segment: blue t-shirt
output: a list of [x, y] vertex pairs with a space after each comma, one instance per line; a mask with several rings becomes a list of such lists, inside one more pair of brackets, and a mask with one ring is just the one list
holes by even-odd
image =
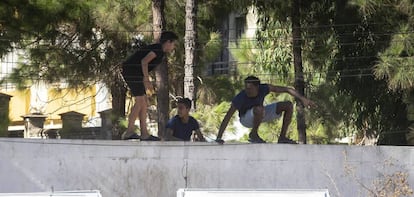
[[173, 136], [177, 138], [181, 139], [185, 141], [189, 141], [191, 138], [192, 132], [195, 130], [199, 129], [199, 125], [197, 121], [191, 116], [189, 116], [189, 120], [187, 123], [183, 123], [178, 115], [176, 115], [168, 121], [166, 128], [169, 128], [173, 130]]
[[257, 96], [253, 98], [249, 98], [246, 93], [243, 89], [239, 94], [234, 97], [232, 101], [232, 105], [239, 111], [239, 116], [243, 116], [247, 111], [255, 106], [263, 105], [264, 99], [266, 95], [270, 92], [268, 84], [260, 84], [259, 87], [259, 91]]

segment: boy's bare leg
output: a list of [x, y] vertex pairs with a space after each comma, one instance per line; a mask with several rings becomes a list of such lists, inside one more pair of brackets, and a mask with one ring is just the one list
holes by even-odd
[[138, 117], [140, 121], [140, 127], [141, 135], [141, 139], [146, 139], [150, 136], [147, 129], [147, 121], [146, 123], [147, 115], [147, 98], [146, 96], [142, 96], [142, 98], [139, 98], [138, 101], [141, 107], [140, 111], [139, 112]]
[[280, 115], [283, 111], [283, 120], [281, 132], [279, 138], [280, 139], [286, 139], [287, 137], [286, 138], [287, 131], [292, 119], [293, 109], [293, 105], [291, 102], [287, 101], [285, 102], [281, 102], [277, 103], [276, 113]]
[[252, 139], [256, 139], [260, 138], [258, 134], [258, 129], [264, 117], [265, 110], [263, 106], [257, 106], [253, 108], [253, 116], [254, 114], [253, 126], [249, 135], [250, 138]]
[[[135, 120], [139, 117], [140, 111], [144, 108], [146, 109], [146, 101], [146, 97], [145, 95], [143, 96], [136, 96], [135, 98], [135, 102], [128, 117], [128, 126], [127, 131], [123, 134], [123, 138], [129, 137], [135, 133]], [[143, 99], [145, 102], [144, 104], [142, 101]], [[145, 126], [146, 128], [146, 125]]]

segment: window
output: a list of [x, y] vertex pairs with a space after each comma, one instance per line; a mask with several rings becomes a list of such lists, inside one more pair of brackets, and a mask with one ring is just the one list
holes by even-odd
[[15, 89], [15, 86], [6, 78], [12, 73], [13, 69], [13, 68], [17, 67], [19, 56], [19, 52], [17, 51], [13, 51], [3, 57], [0, 61], [0, 79], [3, 83], [0, 84], [1, 85], [0, 88], [1, 90], [10, 91]]
[[235, 27], [236, 33], [236, 39], [240, 39], [244, 33], [245, 31], [246, 21], [246, 17], [244, 16], [240, 16], [235, 18], [236, 28]]

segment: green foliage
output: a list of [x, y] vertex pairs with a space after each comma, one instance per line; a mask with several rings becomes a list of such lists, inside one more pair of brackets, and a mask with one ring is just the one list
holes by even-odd
[[220, 36], [222, 36], [217, 32], [213, 32], [211, 33], [210, 34], [209, 39], [205, 45], [203, 47], [202, 45], [203, 53], [204, 55], [200, 58], [202, 63], [210, 63], [214, 61], [220, 54], [220, 53], [222, 46], [222, 41]]
[[[231, 103], [227, 102], [221, 102], [220, 104], [216, 105], [212, 105], [198, 104], [197, 111], [192, 114], [193, 117], [199, 121], [201, 129], [204, 133], [217, 135], [218, 130], [221, 123], [226, 113], [230, 107]], [[226, 131], [235, 132], [235, 127], [231, 124], [229, 124], [226, 130]], [[234, 115], [230, 121], [230, 123], [234, 121]]]
[[142, 33], [149, 37], [152, 37], [152, 30], [151, 26], [152, 22], [152, 18], [151, 1], [145, 0], [137, 0], [133, 1], [129, 0], [105, 0], [104, 2], [95, 0], [93, 1], [96, 6], [93, 10], [93, 14], [96, 18], [96, 22], [102, 29], [106, 29], [114, 31], [123, 31], [118, 33], [124, 33], [124, 36], [132, 32], [137, 32]]
[[[384, 91], [384, 81], [377, 81], [372, 77], [372, 68], [376, 61], [375, 56], [382, 50], [387, 48], [388, 43], [401, 43], [392, 41], [388, 35], [379, 33], [384, 29], [395, 29], [393, 18], [407, 18], [411, 11], [402, 8], [402, 3], [394, 5], [390, 2], [379, 3], [368, 1], [360, 2], [340, 3], [332, 1], [302, 1], [301, 13], [305, 13], [301, 17], [302, 35], [303, 63], [308, 84], [307, 95], [322, 107], [311, 113], [308, 120], [308, 135], [319, 143], [327, 143], [338, 137], [350, 136], [354, 134], [370, 136], [381, 136], [380, 139], [384, 139], [384, 132], [389, 130], [400, 131], [406, 124], [406, 120], [397, 114], [404, 114], [404, 108], [401, 94]], [[249, 1], [258, 8], [260, 28], [257, 33], [258, 40], [257, 45], [260, 50], [256, 55], [255, 59], [257, 63], [255, 70], [264, 75], [276, 75], [277, 79], [265, 80], [283, 84], [293, 84], [293, 72], [291, 51], [290, 8], [290, 2], [272, 1]], [[394, 75], [402, 79], [400, 82], [412, 83], [408, 70], [400, 69], [406, 76]], [[392, 117], [398, 117], [395, 122], [388, 121]], [[409, 39], [407, 39], [405, 46], [411, 46]], [[353, 57], [374, 57], [372, 58], [351, 58]], [[384, 77], [384, 72], [377, 74]], [[396, 9], [386, 9], [390, 6]], [[412, 65], [410, 61], [404, 63]], [[364, 84], [355, 86], [355, 83]], [[349, 26], [342, 24], [354, 24]], [[386, 73], [388, 68], [384, 66]], [[388, 103], [383, 105], [377, 103]]]
[[[282, 125], [282, 121], [277, 120], [274, 122], [261, 124], [259, 128], [258, 133], [261, 138], [267, 142], [277, 142], [277, 141], [279, 137]], [[243, 135], [240, 140], [242, 142], [248, 142], [249, 137], [249, 133], [247, 133]], [[292, 130], [290, 126], [290, 128], [288, 132], [288, 137], [294, 137], [294, 133], [290, 131]]]
[[[1, 2], [7, 6], [1, 6], [2, 10], [2, 31], [8, 32], [4, 36], [9, 32], [9, 28], [14, 30], [13, 35], [18, 36], [15, 40], [11, 39], [0, 39], [15, 43], [19, 46], [24, 46], [28, 52], [26, 63], [20, 65], [13, 74], [12, 79], [22, 87], [34, 80], [44, 80], [50, 83], [59, 82], [63, 79], [72, 87], [88, 86], [98, 80], [103, 80], [109, 84], [114, 81], [116, 65], [125, 58], [132, 37], [137, 35], [138, 30], [147, 28], [144, 33], [148, 38], [152, 33], [149, 27], [151, 1], [142, 1], [138, 2], [126, 0], [108, 1], [54, 1], [38, 0], [25, 3], [14, 1]], [[15, 13], [11, 20], [5, 20], [6, 14]], [[12, 21], [20, 27], [16, 28], [13, 24], [3, 24], [3, 21]], [[5, 51], [12, 49], [5, 44]]]
[[201, 103], [201, 104], [212, 105], [216, 103], [220, 103], [226, 101], [231, 101], [234, 96], [236, 92], [236, 91], [240, 89], [240, 85], [235, 83], [229, 78], [225, 76], [214, 76], [210, 77], [207, 77], [203, 78], [203, 83], [199, 85], [197, 95], [197, 101]]
[[[317, 111], [310, 113], [308, 121], [308, 131], [309, 137], [318, 143], [327, 143], [338, 137], [350, 136], [354, 134], [371, 137], [380, 136], [380, 141], [388, 143], [404, 143], [399, 136], [394, 138], [397, 140], [388, 140], [390, 136], [384, 132], [391, 130], [399, 131], [407, 125], [405, 118], [399, 114], [404, 114], [404, 107], [401, 93], [397, 92], [393, 93], [384, 90], [385, 83], [374, 79], [372, 67], [377, 63], [375, 56], [384, 49], [388, 48], [388, 43], [402, 43], [390, 39], [389, 34], [380, 34], [385, 29], [394, 29], [398, 19], [410, 18], [409, 5], [401, 6], [403, 2], [397, 3], [387, 2], [381, 3], [370, 1], [343, 3], [331, 1], [302, 1], [301, 13], [305, 13], [301, 17], [302, 35], [303, 63], [308, 84], [307, 94], [311, 99], [316, 100], [320, 107]], [[290, 6], [289, 2], [280, 2], [254, 1], [253, 4], [258, 8], [260, 28], [257, 33], [258, 45], [261, 50], [257, 55], [258, 68], [259, 72], [278, 76], [276, 83], [293, 84], [293, 72], [290, 40], [291, 36], [290, 27]], [[400, 68], [400, 74], [394, 76], [400, 78], [406, 85], [412, 83], [410, 70]], [[384, 66], [382, 71], [377, 71], [377, 75], [384, 77], [384, 73], [391, 72], [388, 60], [388, 67]], [[411, 47], [409, 38], [405, 38], [404, 46]], [[405, 61], [406, 65], [412, 65], [411, 61]], [[410, 32], [410, 28], [405, 29], [401, 32]], [[411, 34], [396, 34], [407, 37]], [[391, 117], [399, 117], [394, 118], [395, 122], [390, 122]], [[354, 24], [348, 26], [342, 24]], [[395, 61], [395, 65], [401, 62]], [[394, 70], [399, 67], [393, 66]], [[388, 103], [384, 105], [378, 103]]]
[[[404, 144], [403, 135], [409, 124], [413, 107], [413, 57], [413, 6], [411, 1], [363, 1], [359, 0], [345, 1], [323, 0], [325, 1], [302, 1], [301, 12], [303, 61], [305, 76], [307, 95], [318, 103], [319, 109], [307, 112], [308, 137], [312, 143], [330, 143], [334, 138], [355, 135], [376, 138], [383, 144]], [[10, 77], [21, 88], [26, 88], [33, 81], [41, 79], [51, 83], [65, 81], [72, 87], [88, 86], [100, 79], [111, 85], [116, 79], [116, 65], [124, 59], [130, 49], [131, 38], [141, 33], [147, 41], [152, 39], [151, 0], [80, 1], [63, 0], [59, 1], [39, 0], [34, 1], [20, 0], [2, 0], [0, 4], [0, 57], [14, 48], [22, 48], [28, 51], [22, 62]], [[204, 78], [200, 77], [196, 88], [198, 93], [198, 115], [209, 132], [216, 132], [232, 97], [242, 88], [242, 79], [247, 75], [256, 74], [266, 83], [292, 85], [294, 81], [294, 73], [292, 64], [291, 5], [292, 1], [244, 0], [237, 1], [199, 0], [198, 24], [197, 63], [195, 69], [195, 76], [200, 76], [206, 65], [216, 60], [222, 47], [219, 32], [222, 21], [231, 10], [247, 11], [248, 7], [254, 5], [259, 13], [257, 41], [249, 41], [243, 38], [237, 45], [230, 46], [232, 54], [239, 63], [236, 76]], [[166, 29], [177, 32], [182, 43], [185, 31], [185, 0], [166, 1], [165, 11], [167, 23]], [[169, 58], [170, 81], [173, 85], [173, 95], [181, 95], [183, 74], [184, 56], [183, 44], [178, 44], [175, 54]], [[259, 131], [266, 140], [275, 141], [280, 129], [281, 120], [276, 123], [262, 125]], [[266, 102], [289, 99], [276, 94], [268, 97]], [[295, 138], [295, 127], [293, 119], [290, 129], [291, 137]], [[209, 115], [204, 111], [212, 111], [214, 115]]]
[[[289, 18], [290, 14], [290, 2], [277, 1], [271, 3], [267, 1], [255, 1], [254, 4], [258, 10], [259, 16], [259, 28], [256, 33], [257, 37], [257, 43], [252, 43], [258, 50], [254, 52], [255, 56], [251, 61], [255, 61], [256, 65], [252, 69], [254, 73], [260, 73], [260, 78], [265, 82], [280, 85], [284, 85], [291, 86], [294, 82], [294, 76], [291, 38], [292, 36], [291, 23]], [[303, 47], [303, 56], [309, 58], [304, 58], [304, 66], [307, 74], [307, 78], [310, 82], [321, 83], [321, 79], [317, 80], [314, 76], [326, 71], [328, 67], [332, 65], [332, 61], [326, 60], [325, 57], [332, 57], [334, 53], [335, 41], [332, 36], [318, 37], [313, 34], [328, 35], [329, 33], [321, 32], [311, 28], [306, 28], [302, 31], [306, 41]], [[302, 6], [303, 12], [310, 13], [303, 16], [302, 25], [316, 25], [326, 20], [327, 16], [320, 13], [332, 4], [314, 2], [313, 3], [303, 2]], [[332, 140], [333, 135], [330, 134], [328, 129], [323, 129], [320, 122], [316, 121], [318, 118], [311, 118], [308, 122], [308, 134], [314, 143], [326, 143]], [[269, 141], [276, 141], [280, 131], [282, 121], [276, 121], [275, 123], [263, 124], [259, 129], [263, 138]], [[233, 56], [241, 61], [245, 61], [249, 56], [243, 54], [249, 54], [250, 50], [241, 50]], [[291, 138], [297, 138], [295, 115], [291, 124], [289, 128], [289, 134]], [[281, 96], [275, 96], [271, 95], [266, 100], [273, 102], [287, 100], [293, 100], [285, 95]], [[243, 48], [243, 41], [239, 48]], [[306, 36], [310, 34], [314, 36]]]
[[[43, 37], [52, 38], [57, 38], [59, 26], [63, 23], [69, 23], [77, 21], [82, 21], [86, 24], [90, 20], [88, 12], [89, 3], [85, 1], [74, 2], [69, 0], [55, 1], [40, 0], [36, 1], [20, 1], [7, 0], [0, 2], [0, 19], [1, 23], [0, 46], [0, 56], [1, 56], [8, 52], [15, 46], [24, 47], [31, 44], [30, 38], [42, 39]], [[77, 30], [90, 31], [84, 28], [80, 25]]]
[[[198, 7], [197, 22], [202, 26], [206, 28], [206, 33], [210, 32], [214, 32], [219, 29], [221, 24], [222, 20], [226, 18], [231, 11], [235, 9], [232, 4], [232, 3], [228, 1], [216, 0], [198, 0]], [[201, 33], [205, 33], [203, 32], [198, 32]]]
[[[283, 83], [283, 78], [279, 77], [274, 77], [273, 72], [279, 69], [267, 67], [269, 65], [275, 65], [267, 61], [267, 56], [273, 58], [278, 55], [271, 55], [272, 51], [265, 48], [262, 50], [255, 50], [259, 47], [258, 44], [250, 39], [243, 38], [238, 41], [238, 45], [234, 44], [231, 51], [232, 55], [237, 62], [242, 62], [242, 64], [238, 64], [237, 68], [238, 78], [235, 79], [240, 85], [238, 90], [233, 96], [239, 92], [243, 87], [243, 80], [245, 76], [252, 75], [257, 75], [257, 73], [261, 73], [259, 76], [264, 83], [276, 83], [278, 84]], [[275, 120], [274, 122], [261, 124], [259, 130], [259, 134], [265, 141], [272, 142], [277, 142], [281, 130], [282, 120]], [[274, 102], [288, 100], [292, 99], [285, 94], [279, 95], [271, 94], [265, 98], [265, 103], [269, 104]], [[292, 124], [289, 128], [288, 133], [292, 138], [298, 135], [292, 131], [296, 124], [295, 118], [293, 118]], [[245, 134], [240, 140], [243, 141], [247, 141], [249, 135]], [[281, 46], [280, 50], [283, 50]], [[265, 61], [262, 63], [259, 61]], [[277, 51], [278, 49], [274, 49]]]
[[[313, 130], [312, 128], [316, 129], [316, 133], [323, 132], [322, 136], [326, 136], [328, 141], [331, 142], [335, 138], [340, 138], [350, 136], [357, 133], [357, 129], [354, 124], [358, 116], [354, 112], [357, 105], [352, 99], [351, 95], [350, 95], [345, 92], [338, 91], [332, 84], [321, 84], [316, 90], [309, 95], [319, 106], [314, 110], [312, 110], [308, 120], [310, 128], [309, 131], [312, 132]], [[312, 133], [311, 138], [312, 140]]]
[[229, 49], [230, 47], [230, 52], [237, 62], [237, 72], [239, 76], [240, 81], [241, 80], [245, 77], [251, 75], [257, 71], [260, 67], [254, 66], [256, 65], [256, 61], [258, 54], [257, 50], [254, 50], [257, 48], [257, 44], [255, 41], [245, 37], [246, 36], [242, 36], [242, 38], [236, 43], [231, 43]]
[[[339, 71], [339, 75], [337, 86], [340, 90], [348, 93], [356, 105], [352, 114], [357, 115], [354, 123], [357, 127], [360, 135], [370, 138], [380, 137], [380, 143], [393, 144], [405, 144], [403, 139], [404, 133], [402, 130], [407, 127], [407, 121], [405, 117], [401, 117], [401, 114], [406, 114], [405, 106], [402, 100], [403, 95], [399, 92], [393, 92], [387, 91], [387, 84], [385, 80], [376, 80], [373, 75], [374, 73], [373, 67], [378, 63], [378, 54], [390, 47], [394, 42], [392, 39], [392, 34], [383, 34], [384, 30], [389, 30], [394, 31], [398, 30], [399, 24], [407, 18], [403, 12], [394, 5], [369, 3], [361, 5], [354, 1], [351, 5], [338, 5], [335, 24], [354, 24], [351, 26], [343, 26], [339, 25], [335, 26], [335, 30], [340, 47], [337, 55], [335, 65], [332, 69]], [[363, 57], [361, 58], [352, 58], [354, 57]], [[369, 12], [367, 9], [369, 5]]]
[[266, 29], [257, 31], [258, 44], [260, 48], [260, 54], [257, 59], [257, 63], [263, 71], [265, 71], [277, 76], [277, 81], [292, 84], [294, 80], [292, 63], [293, 59], [292, 52], [292, 45], [290, 41], [291, 31], [290, 22], [282, 23], [276, 19], [261, 19], [259, 24], [263, 26], [266, 22]]
[[[44, 80], [50, 83], [59, 82], [63, 79], [66, 79], [70, 85], [77, 86], [88, 85], [87, 81], [94, 80], [99, 73], [107, 67], [103, 66], [102, 47], [102, 41], [97, 34], [101, 32], [96, 31], [91, 11], [91, 5], [87, 2], [57, 1], [50, 3], [50, 1], [31, 1], [25, 5], [16, 5], [15, 10], [17, 17], [14, 19], [21, 23], [17, 34], [21, 36], [15, 43], [19, 46], [25, 46], [27, 53], [25, 60], [30, 59], [30, 61], [26, 61], [17, 68], [12, 75], [13, 81], [23, 87], [29, 85], [30, 82], [36, 80]], [[7, 23], [5, 27], [10, 27]]]
[[[216, 0], [203, 0], [198, 2], [197, 27], [197, 39], [196, 47], [200, 50], [196, 50], [196, 63], [194, 69], [194, 77], [196, 78], [200, 77], [205, 70], [206, 66], [214, 62], [221, 52], [222, 42], [219, 32], [220, 28], [221, 17], [226, 17], [231, 8], [227, 2]], [[175, 1], [166, 1], [165, 11], [167, 23], [167, 29], [176, 32], [179, 36], [179, 43], [175, 50], [174, 54], [169, 57], [169, 80], [171, 84], [172, 94], [174, 95], [183, 96], [183, 84], [181, 83], [184, 77], [184, 62], [185, 56], [184, 48], [185, 22], [185, 0], [179, 0]], [[205, 93], [205, 87], [195, 79], [197, 91], [202, 91], [201, 95]]]
[[[410, 33], [401, 33], [393, 36], [390, 42], [390, 46], [383, 52], [380, 52], [379, 55], [380, 61], [374, 66], [374, 74], [380, 79], [386, 79], [388, 84], [389, 88], [393, 90], [409, 90], [414, 87], [414, 81], [413, 77], [414, 73], [414, 49], [413, 45], [414, 41], [414, 35]], [[410, 24], [405, 24], [400, 26], [398, 29], [399, 32], [411, 32], [413, 29]]]

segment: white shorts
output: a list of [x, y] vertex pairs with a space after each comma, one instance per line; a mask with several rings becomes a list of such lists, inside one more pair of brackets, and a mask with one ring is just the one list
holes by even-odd
[[[264, 106], [265, 112], [264, 118], [263, 118], [262, 122], [270, 122], [279, 118], [280, 118], [281, 114], [277, 114], [276, 111], [277, 103], [274, 103]], [[244, 115], [240, 117], [240, 123], [244, 126], [248, 128], [252, 128], [253, 126], [254, 117], [253, 108], [251, 109], [249, 109]]]

